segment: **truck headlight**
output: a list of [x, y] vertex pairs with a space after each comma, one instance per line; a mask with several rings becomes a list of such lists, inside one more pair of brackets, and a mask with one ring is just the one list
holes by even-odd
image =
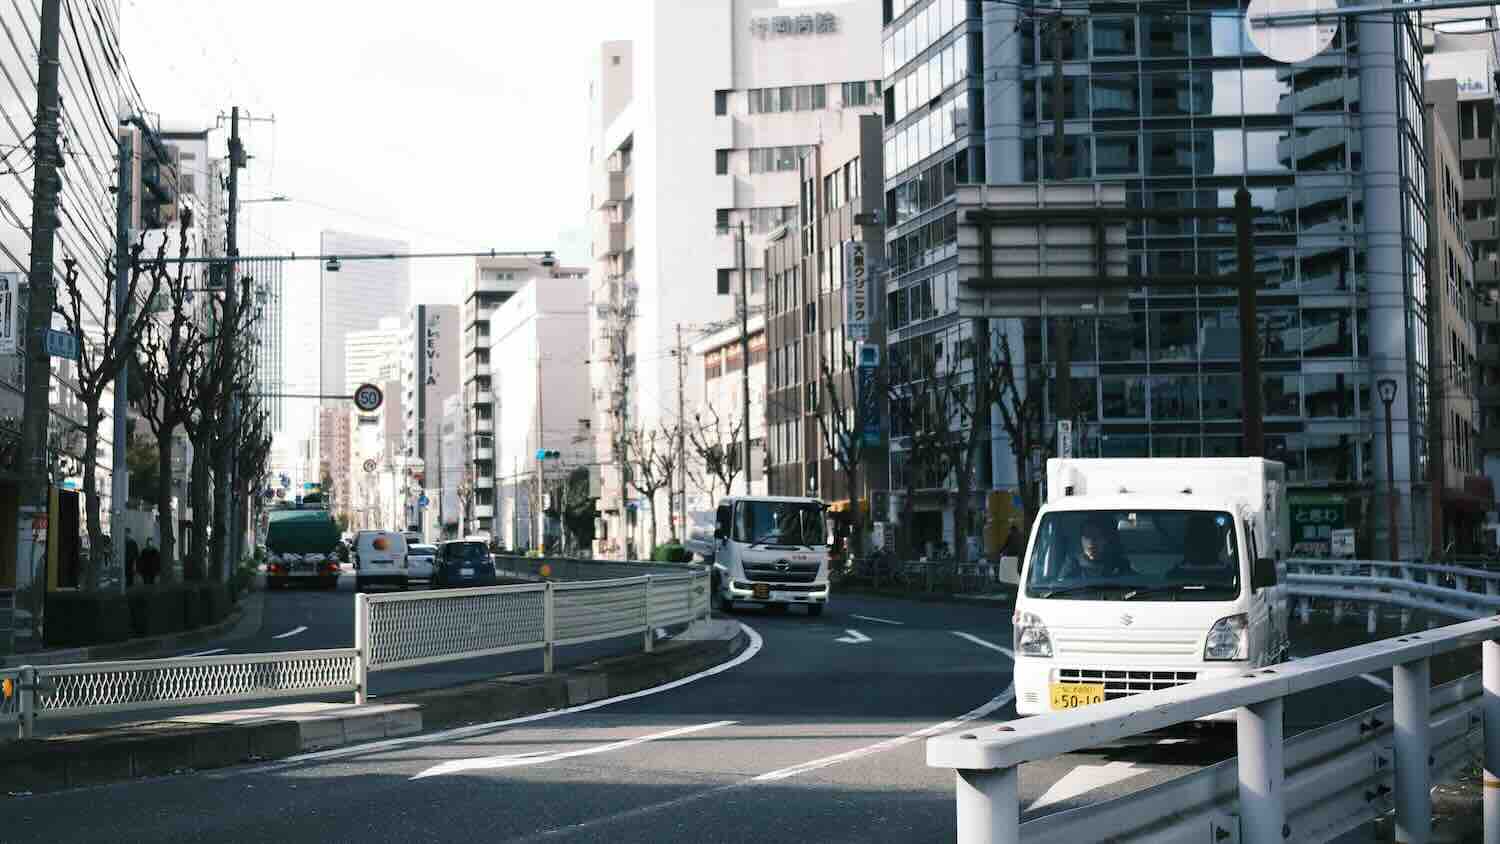
[[1248, 617], [1244, 613], [1219, 619], [1212, 627], [1207, 636], [1204, 651], [1204, 660], [1244, 660], [1248, 658]]
[[1031, 613], [1021, 613], [1015, 618], [1014, 631], [1014, 648], [1018, 656], [1050, 658], [1054, 655], [1049, 633], [1039, 616]]

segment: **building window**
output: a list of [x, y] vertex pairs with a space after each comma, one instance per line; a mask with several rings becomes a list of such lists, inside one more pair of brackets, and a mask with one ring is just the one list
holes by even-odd
[[721, 268], [717, 270], [717, 295], [727, 295], [730, 293], [731, 273], [730, 269]]
[[716, 210], [716, 231], [720, 233], [727, 233], [730, 228], [730, 209], [725, 209], [721, 208]]
[[716, 174], [721, 175], [726, 175], [729, 171], [729, 150], [725, 149], [716, 150], [715, 169]]
[[845, 82], [842, 86], [842, 99], [844, 107], [864, 106], [871, 103], [872, 97], [870, 83], [863, 81], [856, 82]]
[[715, 114], [719, 116], [726, 115], [728, 110], [728, 91], [724, 90], [719, 90], [715, 92]]

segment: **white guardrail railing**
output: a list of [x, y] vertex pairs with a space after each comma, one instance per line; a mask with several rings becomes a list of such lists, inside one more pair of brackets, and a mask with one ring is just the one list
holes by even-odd
[[[1305, 609], [1310, 599], [1381, 603], [1471, 620], [1272, 666], [1250, 668], [1234, 679], [1210, 680], [929, 739], [928, 765], [954, 770], [959, 844], [1034, 842], [1180, 842], [1187, 844], [1322, 842], [1394, 812], [1397, 841], [1427, 842], [1432, 832], [1431, 786], [1441, 777], [1479, 758], [1484, 761], [1485, 842], [1500, 841], [1500, 654], [1500, 573], [1453, 566], [1349, 560], [1290, 560], [1284, 565], [1286, 589]], [[1229, 710], [1236, 711], [1237, 756], [1220, 764], [1120, 797], [1022, 821], [1018, 773], [1021, 764], [1106, 744]], [[1284, 698], [1384, 669], [1392, 669], [1392, 703], [1283, 740]], [[1432, 689], [1431, 658], [1480, 645], [1483, 671]]]
[[21, 738], [32, 738], [36, 719], [178, 706], [353, 692], [356, 704], [367, 702], [369, 673], [530, 650], [543, 650], [544, 672], [553, 672], [555, 647], [639, 634], [646, 652], [653, 651], [656, 630], [709, 616], [708, 572], [700, 571], [576, 583], [545, 583], [355, 596], [355, 648], [47, 665], [0, 669], [0, 725], [18, 722]]

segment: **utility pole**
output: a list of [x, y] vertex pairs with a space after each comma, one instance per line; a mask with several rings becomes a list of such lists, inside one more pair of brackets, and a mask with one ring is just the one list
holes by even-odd
[[519, 532], [520, 520], [519, 502], [520, 498], [519, 489], [521, 475], [519, 469], [519, 457], [513, 457], [513, 474], [511, 480], [512, 520], [512, 533], [511, 550], [515, 551], [519, 549], [520, 536]]
[[539, 551], [545, 551], [545, 447], [543, 433], [542, 370], [542, 359], [539, 336], [535, 350], [536, 410], [536, 503], [537, 547]]
[[679, 488], [678, 529], [680, 533], [674, 530], [674, 535], [681, 540], [687, 539], [686, 473], [685, 456], [685, 392], [686, 350], [682, 340], [682, 324], [678, 321], [676, 328], [678, 367], [678, 403], [679, 419], [677, 437], [677, 461]]
[[129, 370], [127, 332], [130, 319], [129, 279], [130, 273], [129, 251], [134, 166], [138, 154], [130, 132], [120, 132], [118, 144], [117, 209], [114, 268], [115, 352], [120, 364], [113, 391], [111, 506], [111, 570], [118, 566], [121, 573], [118, 590], [123, 592], [125, 588], [124, 564], [126, 553], [126, 512], [129, 493], [129, 473], [127, 457], [128, 378]]
[[234, 387], [238, 356], [237, 317], [238, 302], [237, 255], [238, 170], [244, 165], [244, 153], [239, 134], [239, 106], [233, 106], [231, 112], [231, 132], [229, 142], [228, 209], [226, 232], [227, 271], [225, 275], [225, 318], [220, 328], [222, 351], [221, 389], [230, 390], [228, 418], [218, 433], [228, 443], [221, 443], [221, 458], [218, 470], [217, 488], [219, 501], [215, 514], [216, 527], [224, 531], [222, 542], [221, 579], [226, 583], [236, 561], [234, 556], [237, 543], [234, 536], [234, 479], [240, 397]]
[[748, 282], [749, 269], [746, 258], [746, 227], [743, 219], [739, 225], [738, 259], [740, 282], [740, 311], [742, 371], [743, 449], [744, 490], [746, 495], [751, 495], [751, 448], [750, 389], [749, 373], [750, 365], [748, 322], [749, 307], [748, 294], [749, 287]]
[[[1052, 79], [1054, 170], [1054, 178], [1060, 182], [1066, 179], [1065, 125], [1063, 53], [1070, 24], [1061, 12], [1061, 0], [1054, 0], [1054, 17], [1051, 23], [1053, 54]], [[1055, 317], [1056, 324], [1055, 375], [1058, 405], [1054, 410], [1055, 420], [1073, 420], [1074, 412], [1071, 384], [1072, 332], [1072, 318], [1068, 316]], [[1063, 444], [1059, 442], [1056, 449], [1059, 454], [1063, 453]]]
[[25, 331], [19, 339], [25, 352], [25, 398], [22, 429], [22, 467], [26, 481], [19, 496], [16, 579], [17, 610], [25, 609], [27, 613], [13, 612], [13, 639], [23, 647], [35, 649], [42, 645], [45, 576], [38, 566], [45, 537], [50, 495], [48, 448], [51, 366], [42, 338], [50, 326], [55, 299], [53, 273], [55, 232], [58, 225], [57, 197], [62, 183], [56, 169], [64, 165], [58, 139], [59, 104], [58, 85], [61, 0], [42, 0], [41, 9], [35, 126], [35, 143], [28, 300]]

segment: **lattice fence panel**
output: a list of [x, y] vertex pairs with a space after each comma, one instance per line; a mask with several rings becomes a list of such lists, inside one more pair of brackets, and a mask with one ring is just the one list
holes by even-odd
[[562, 641], [606, 638], [644, 631], [646, 623], [644, 579], [611, 582], [607, 585], [587, 584], [560, 584], [555, 587], [555, 638]]
[[416, 596], [372, 597], [369, 602], [370, 671], [539, 647], [545, 644], [545, 593], [540, 587], [502, 588], [494, 590], [467, 590], [455, 593], [434, 592]]

